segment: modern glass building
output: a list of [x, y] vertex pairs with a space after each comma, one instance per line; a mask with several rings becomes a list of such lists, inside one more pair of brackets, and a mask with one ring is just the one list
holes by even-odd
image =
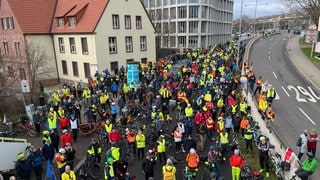
[[234, 0], [142, 0], [150, 17], [156, 28], [157, 40], [157, 47], [164, 48], [189, 48], [208, 47], [221, 42], [223, 43], [231, 40], [232, 28], [233, 8]]

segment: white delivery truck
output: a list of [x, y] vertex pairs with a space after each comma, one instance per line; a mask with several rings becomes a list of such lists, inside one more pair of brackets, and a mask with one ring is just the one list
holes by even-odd
[[28, 144], [26, 139], [10, 138], [4, 137], [0, 137], [0, 180], [3, 180], [3, 174], [10, 174], [14, 172], [15, 166], [15, 161], [17, 161], [17, 155], [21, 152], [25, 153], [27, 147], [32, 145], [29, 142]]

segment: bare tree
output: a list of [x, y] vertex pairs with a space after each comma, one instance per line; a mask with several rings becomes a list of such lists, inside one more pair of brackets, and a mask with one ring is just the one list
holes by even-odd
[[2, 98], [9, 95], [13, 86], [19, 79], [17, 76], [12, 76], [8, 70], [6, 71], [5, 72], [4, 63], [5, 59], [11, 59], [9, 58], [11, 57], [7, 57], [5, 58], [1, 53], [0, 56], [0, 98]]
[[310, 18], [310, 19], [314, 24], [318, 25], [318, 22], [320, 14], [320, 1], [318, 0], [285, 0], [286, 7], [288, 7], [288, 11], [291, 12], [297, 12], [306, 17], [306, 18]]
[[26, 50], [27, 58], [29, 59], [30, 67], [30, 71], [31, 91], [31, 100], [33, 103], [33, 98], [35, 91], [36, 83], [40, 80], [46, 79], [50, 73], [51, 72], [55, 70], [53, 66], [52, 67], [50, 62], [52, 59], [52, 57], [48, 55], [48, 53], [45, 47], [34, 41], [29, 41], [31, 42], [27, 42]]

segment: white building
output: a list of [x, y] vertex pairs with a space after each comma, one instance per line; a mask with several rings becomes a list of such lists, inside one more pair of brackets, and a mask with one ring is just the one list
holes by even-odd
[[127, 62], [133, 61], [146, 63], [150, 61], [156, 61], [155, 44], [155, 29], [142, 3], [138, 0], [59, 0], [53, 22], [52, 29], [53, 36], [56, 52], [56, 56], [59, 75], [61, 79], [72, 80], [81, 80], [85, 81], [94, 75], [96, 71], [102, 72], [103, 70], [108, 69], [112, 71], [123, 66], [125, 67]]
[[143, 0], [143, 2], [157, 31], [157, 45], [162, 48], [189, 48], [208, 47], [218, 43], [230, 41], [232, 32], [232, 26], [233, 8], [234, 0]]

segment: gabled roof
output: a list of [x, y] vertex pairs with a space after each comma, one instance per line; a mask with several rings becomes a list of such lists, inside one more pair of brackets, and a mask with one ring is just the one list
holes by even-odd
[[8, 0], [8, 3], [11, 8], [16, 20], [22, 31], [22, 33], [31, 34], [36, 34], [49, 33], [50, 31], [52, 20], [52, 16], [54, 13], [55, 6], [56, 2], [56, 0]]
[[[55, 19], [53, 20], [52, 31], [54, 33], [89, 33], [94, 32], [95, 29], [107, 5], [109, 1], [110, 0], [59, 0], [57, 6], [55, 16], [54, 14]], [[70, 27], [68, 21], [69, 23], [69, 21], [68, 17], [77, 16], [78, 12], [82, 12], [83, 14], [80, 19], [77, 19], [76, 26], [77, 27]], [[58, 23], [57, 18], [62, 18], [62, 16], [65, 20], [65, 26], [63, 27], [58, 27], [57, 24]]]

